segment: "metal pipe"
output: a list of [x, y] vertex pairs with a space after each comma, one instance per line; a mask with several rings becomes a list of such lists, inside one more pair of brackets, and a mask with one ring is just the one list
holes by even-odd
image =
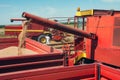
[[15, 21], [25, 21], [27, 19], [21, 18], [13, 18], [9, 20], [12, 22]]
[[34, 22], [38, 24], [46, 26], [52, 28], [63, 31], [69, 33], [79, 36], [86, 37], [86, 38], [93, 39], [94, 37], [93, 38], [91, 34], [81, 30], [73, 28], [70, 26], [64, 25], [60, 23], [53, 21], [43, 18], [36, 16], [26, 12], [23, 12], [22, 17], [23, 17], [29, 20], [29, 19], [33, 20], [30, 22]]

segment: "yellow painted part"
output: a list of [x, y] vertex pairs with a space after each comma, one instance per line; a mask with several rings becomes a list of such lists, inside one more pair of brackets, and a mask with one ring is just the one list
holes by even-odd
[[78, 56], [77, 55], [76, 61], [77, 61], [84, 57], [85, 58], [86, 58], [86, 54], [87, 53], [83, 52]]
[[81, 11], [77, 11], [76, 14], [76, 16], [81, 16]]
[[75, 65], [76, 61], [76, 60], [75, 57], [73, 62]]
[[90, 10], [78, 11], [76, 12], [76, 16], [88, 16], [93, 15], [94, 11], [92, 10], [94, 9]]
[[42, 38], [40, 42], [45, 43], [46, 43], [46, 38]]
[[51, 33], [48, 31], [44, 31], [44, 33]]
[[[5, 31], [10, 32], [21, 32], [23, 30], [19, 29], [5, 29]], [[27, 32], [43, 32], [45, 30], [27, 30]]]

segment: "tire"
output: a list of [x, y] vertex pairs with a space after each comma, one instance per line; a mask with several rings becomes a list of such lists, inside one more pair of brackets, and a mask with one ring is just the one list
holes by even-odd
[[38, 37], [37, 41], [41, 43], [46, 44], [47, 39], [46, 38], [45, 36], [47, 36], [43, 34], [39, 36]]

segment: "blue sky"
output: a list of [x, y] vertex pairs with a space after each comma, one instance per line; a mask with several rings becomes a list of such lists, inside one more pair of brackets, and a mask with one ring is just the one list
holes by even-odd
[[47, 18], [48, 17], [53, 17], [60, 16], [60, 17], [64, 16], [73, 17], [75, 14], [77, 7], [79, 7], [82, 9], [80, 10], [93, 9], [111, 9], [120, 10], [120, 0], [0, 0], [0, 25], [9, 24], [16, 24], [14, 23], [10, 23], [10, 19], [13, 18], [21, 18], [22, 11], [23, 12], [27, 12], [43, 17]]

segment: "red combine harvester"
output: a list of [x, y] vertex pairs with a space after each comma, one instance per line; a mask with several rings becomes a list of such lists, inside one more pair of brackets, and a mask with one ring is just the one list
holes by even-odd
[[[118, 66], [120, 66], [119, 52], [120, 48], [120, 35], [119, 37], [120, 29], [120, 11], [108, 10], [87, 10], [85, 11], [78, 11], [76, 14], [75, 19], [76, 21], [82, 19], [84, 23], [86, 22], [86, 26], [85, 28], [85, 23], [84, 25], [83, 23], [83, 28], [81, 29], [83, 29], [89, 33], [91, 33], [91, 35], [95, 35], [92, 37], [95, 39], [86, 39], [85, 46], [86, 44], [86, 49], [87, 57], [93, 60], [95, 60], [108, 64]], [[78, 13], [81, 12], [81, 14]]]
[[[51, 37], [49, 38], [55, 41], [61, 41], [65, 36], [63, 32], [61, 31], [56, 30], [52, 29], [52, 30], [47, 27], [43, 25], [39, 25], [35, 23], [31, 23], [29, 27], [28, 28], [27, 33], [28, 31], [27, 36], [28, 37], [42, 43], [46, 43], [46, 36], [47, 36]], [[3, 36], [7, 36], [7, 37], [9, 36], [12, 37], [10, 36], [14, 37], [18, 37], [18, 36], [22, 29], [22, 25], [1, 25], [0, 28], [0, 35]], [[22, 19], [16, 18], [12, 19], [11, 18], [11, 22], [16, 21], [24, 21], [27, 19], [22, 18], [24, 19], [20, 18]], [[2, 36], [2, 40], [1, 40], [2, 42], [3, 38]]]
[[[39, 25], [43, 25], [52, 28], [70, 33], [76, 35], [78, 39], [74, 41], [78, 41], [80, 42], [75, 42], [75, 50], [79, 51], [84, 50], [79, 48], [79, 44], [83, 43], [84, 40], [85, 42], [86, 56], [82, 56], [81, 57], [82, 53], [74, 55], [70, 55], [66, 49], [63, 53], [57, 54], [56, 53], [57, 56], [54, 54], [41, 55], [41, 57], [38, 56], [37, 58], [33, 56], [19, 57], [19, 59], [13, 58], [6, 58], [0, 59], [1, 64], [0, 69], [0, 79], [3, 80], [9, 79], [24, 80], [36, 80], [40, 79], [45, 80], [49, 79], [50, 80], [119, 80], [120, 78], [120, 58], [119, 60], [120, 54], [119, 56], [120, 50], [120, 36], [118, 35], [120, 31], [120, 11], [102, 10], [89, 10], [85, 11], [78, 11], [76, 16], [74, 18], [78, 20], [81, 19], [86, 23], [86, 27], [83, 26], [85, 31], [67, 26], [62, 24], [39, 17], [28, 13], [24, 12], [22, 16], [27, 20], [31, 19], [31, 22], [33, 22]], [[51, 55], [52, 57], [49, 56]]]
[[[38, 41], [42, 43], [46, 43], [46, 39], [45, 36], [47, 35], [51, 36], [50, 35], [52, 36], [48, 29], [43, 26], [32, 23], [31, 23], [30, 27], [29, 25], [27, 32], [29, 33], [27, 35], [28, 37]], [[22, 26], [20, 25], [1, 25], [0, 28], [1, 29], [0, 32], [1, 30], [0, 35], [3, 36], [7, 36], [8, 38], [8, 35], [10, 39], [11, 37], [11, 36], [15, 38], [17, 38], [22, 29]], [[4, 38], [2, 37], [1, 37], [2, 39]]]
[[[31, 22], [30, 26], [28, 28], [28, 32], [30, 33], [27, 34], [29, 38], [30, 37], [35, 40], [37, 40], [37, 41], [42, 43], [46, 43], [46, 36], [47, 36], [51, 37], [49, 38], [55, 41], [59, 41], [64, 40], [64, 39], [66, 35], [66, 34], [61, 31], [53, 29], [51, 29], [48, 27], [43, 25], [39, 25], [35, 23]], [[16, 21], [24, 21], [27, 19], [22, 18], [24, 19], [17, 18], [13, 18], [12, 20], [11, 18], [11, 22]], [[54, 21], [56, 22], [55, 19]]]

